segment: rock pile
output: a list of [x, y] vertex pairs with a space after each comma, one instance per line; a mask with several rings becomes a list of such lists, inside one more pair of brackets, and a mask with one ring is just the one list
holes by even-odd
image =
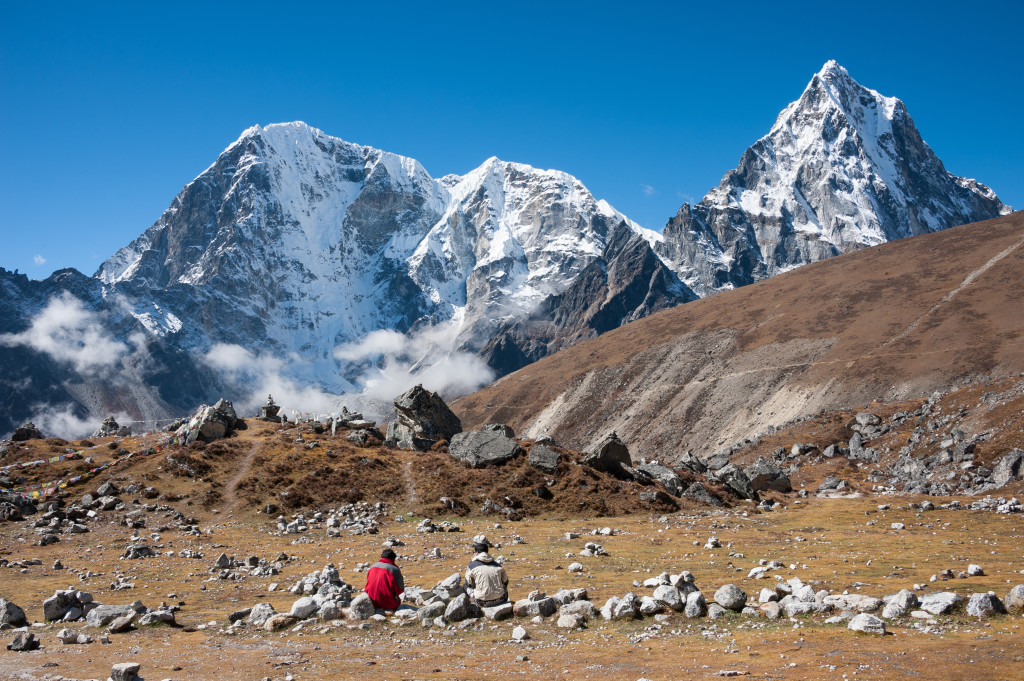
[[92, 435], [92, 437], [129, 437], [133, 434], [130, 426], [120, 426], [113, 416], [107, 416], [104, 420], [101, 425]]

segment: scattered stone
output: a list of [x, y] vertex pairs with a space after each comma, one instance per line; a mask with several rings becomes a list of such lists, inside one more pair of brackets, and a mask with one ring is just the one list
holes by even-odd
[[967, 571], [968, 576], [973, 577], [980, 576], [984, 576], [985, 573], [982, 567], [976, 564], [969, 564]]
[[963, 599], [958, 595], [951, 592], [939, 592], [927, 594], [920, 598], [920, 608], [934, 615], [940, 615], [949, 613]]
[[17, 627], [28, 625], [23, 609], [11, 601], [0, 597], [0, 627]]
[[37, 650], [41, 645], [32, 632], [23, 632], [16, 633], [14, 640], [6, 646], [8, 650], [19, 652], [23, 652]]
[[110, 677], [110, 681], [135, 681], [142, 666], [138, 663], [119, 663], [112, 666]]
[[867, 613], [860, 613], [853, 617], [848, 624], [848, 629], [871, 634], [886, 635], [885, 623], [879, 618]]
[[524, 627], [520, 626], [516, 626], [512, 632], [512, 639], [520, 642], [529, 639], [530, 637], [527, 631]]
[[983, 618], [988, 617], [994, 614], [1006, 614], [1006, 609], [1002, 601], [992, 592], [985, 593], [974, 593], [970, 598], [966, 610], [968, 615], [975, 617]]
[[747, 594], [736, 585], [726, 584], [716, 591], [714, 598], [715, 602], [724, 608], [738, 612], [741, 611], [746, 604], [747, 598]]

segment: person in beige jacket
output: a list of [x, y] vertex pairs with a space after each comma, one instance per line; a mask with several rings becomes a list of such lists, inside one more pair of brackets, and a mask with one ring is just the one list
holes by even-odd
[[475, 555], [465, 574], [466, 586], [472, 589], [471, 596], [479, 607], [491, 607], [508, 602], [508, 577], [506, 571], [488, 554], [488, 545], [484, 543], [474, 543], [473, 548]]

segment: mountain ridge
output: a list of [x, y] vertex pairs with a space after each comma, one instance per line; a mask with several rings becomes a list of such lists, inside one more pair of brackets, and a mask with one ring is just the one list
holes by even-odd
[[[146, 407], [126, 402], [124, 409], [141, 420], [188, 412], [196, 400], [241, 393], [243, 409], [272, 390], [298, 409], [332, 410], [342, 395], [370, 413], [386, 410], [391, 398], [418, 378], [451, 396], [640, 317], [719, 291], [747, 284], [832, 255], [918, 231], [939, 229], [1008, 210], [986, 186], [948, 173], [920, 137], [900, 102], [859, 86], [839, 64], [829, 62], [780, 116], [769, 134], [745, 152], [739, 164], [697, 205], [685, 204], [661, 234], [642, 228], [566, 173], [490, 158], [466, 174], [433, 178], [417, 160], [336, 138], [300, 122], [250, 127], [177, 195], [155, 224], [103, 263], [88, 284], [71, 277], [51, 277], [39, 290], [89, 290], [87, 312], [103, 322], [125, 350], [106, 367], [108, 375], [58, 377], [68, 364], [48, 348], [70, 339], [40, 341], [36, 321], [54, 315], [49, 303], [10, 281], [0, 355], [15, 347], [34, 351], [18, 360], [41, 363], [34, 383], [96, 386], [117, 374]], [[0, 402], [10, 405], [0, 421], [1, 432], [30, 415], [32, 379], [21, 370], [22, 380], [0, 381]], [[112, 405], [71, 395], [65, 405], [78, 418], [97, 418]], [[904, 148], [914, 153], [882, 173], [878, 164]], [[62, 327], [66, 336], [87, 329]]]

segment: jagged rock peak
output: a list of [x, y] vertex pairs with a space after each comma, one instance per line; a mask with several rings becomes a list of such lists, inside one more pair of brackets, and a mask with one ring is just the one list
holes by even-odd
[[749, 147], [733, 170], [695, 206], [685, 204], [666, 227], [664, 243], [655, 246], [661, 256], [701, 295], [750, 283], [823, 258], [896, 239], [995, 217], [1010, 212], [987, 186], [949, 173], [920, 135], [902, 102], [860, 85], [836, 61], [829, 61], [811, 80], [799, 98], [782, 111], [768, 134]]

